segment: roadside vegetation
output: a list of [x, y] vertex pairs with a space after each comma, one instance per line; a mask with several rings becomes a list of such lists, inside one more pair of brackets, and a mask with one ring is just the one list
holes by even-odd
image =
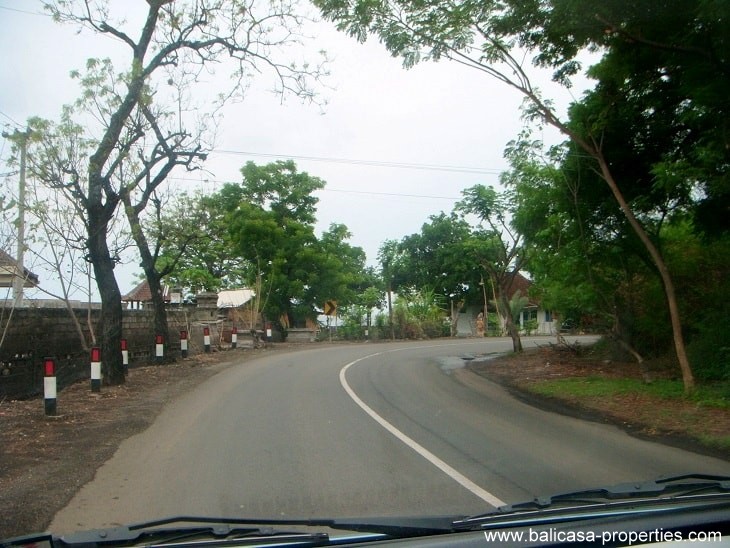
[[547, 345], [518, 355], [514, 354], [468, 365], [472, 371], [502, 384], [531, 403], [558, 412], [598, 421], [611, 423], [637, 436], [660, 440], [679, 446], [730, 459], [730, 381], [701, 382], [692, 394], [685, 394], [684, 386], [675, 366], [665, 358], [650, 360], [645, 364], [653, 380], [647, 384], [636, 364], [627, 355], [621, 356], [614, 353], [609, 345], [600, 342], [592, 347], [580, 347], [578, 352], [556, 345]]
[[[281, 331], [316, 324], [326, 302], [335, 302], [344, 321], [339, 334], [345, 339], [437, 337], [454, 334], [458, 312], [481, 307], [485, 334], [509, 334], [516, 352], [521, 352], [521, 337], [536, 330], [534, 322], [517, 326], [517, 316], [529, 298], [551, 314], [556, 328], [605, 333], [617, 350], [645, 369], [652, 360], [666, 359], [687, 395], [730, 382], [730, 354], [726, 326], [730, 311], [730, 115], [726, 92], [730, 84], [730, 3], [722, 1], [613, 2], [574, 0], [485, 2], [445, 5], [438, 0], [314, 0], [324, 18], [362, 42], [372, 34], [408, 68], [423, 61], [454, 61], [504, 83], [524, 98], [525, 128], [504, 149], [508, 166], [495, 186], [479, 184], [465, 190], [452, 211], [434, 212], [416, 233], [383, 242], [376, 261], [354, 245], [346, 224], [336, 223], [317, 233], [317, 193], [327, 182], [287, 161], [242, 166], [240, 179], [215, 192], [171, 196], [169, 174], [204, 168], [219, 116], [255, 75], [271, 80], [281, 93], [317, 103], [327, 62], [292, 65], [286, 50], [267, 49], [265, 58], [250, 53], [279, 31], [295, 44], [300, 37], [299, 5], [286, 2], [275, 29], [260, 25], [270, 7], [265, 3], [233, 9], [218, 1], [204, 0], [194, 3], [149, 2], [144, 33], [109, 18], [109, 2], [49, 1], [46, 7], [59, 23], [71, 23], [129, 46], [127, 66], [115, 68], [109, 60], [92, 59], [72, 76], [80, 83], [80, 98], [55, 120], [30, 119], [27, 133], [16, 133], [13, 163], [19, 163], [21, 144], [27, 148], [29, 183], [38, 199], [29, 205], [29, 225], [37, 227], [47, 216], [43, 203], [52, 195], [59, 211], [70, 212], [57, 233], [41, 236], [29, 246], [48, 257], [48, 246], [74, 252], [56, 254], [56, 273], [96, 282], [102, 301], [102, 329], [98, 332], [108, 384], [125, 382], [118, 351], [121, 332], [120, 294], [113, 268], [133, 241], [153, 294], [158, 332], [167, 330], [161, 284], [182, 288], [185, 294], [246, 286], [256, 290], [256, 312]], [[235, 79], [211, 104], [195, 76], [226, 58]], [[555, 89], [568, 88], [579, 74], [590, 78], [589, 88], [560, 113], [548, 98]], [[547, 148], [538, 137], [545, 124], [562, 133], [565, 142]], [[538, 91], [530, 77], [532, 68], [552, 71], [553, 81]], [[512, 284], [521, 272], [533, 282], [528, 294], [513, 295]], [[5, 228], [14, 226], [12, 201], [4, 198]], [[209, 26], [228, 30], [225, 39], [207, 41]]]

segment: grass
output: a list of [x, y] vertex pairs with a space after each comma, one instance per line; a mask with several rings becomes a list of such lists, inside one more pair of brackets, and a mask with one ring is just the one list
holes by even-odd
[[726, 451], [730, 451], [730, 436], [716, 436], [704, 434], [700, 434], [698, 438], [702, 443], [709, 446], [718, 448]]
[[650, 384], [646, 384], [637, 379], [628, 379], [606, 378], [595, 376], [586, 377], [572, 377], [560, 379], [537, 381], [529, 386], [529, 390], [542, 395], [557, 398], [586, 398], [609, 397], [617, 395], [640, 394], [667, 399], [684, 399], [695, 402], [697, 405], [725, 409], [730, 407], [730, 382], [720, 382], [698, 386], [693, 394], [689, 396], [685, 396], [682, 382], [671, 380], [657, 380]]

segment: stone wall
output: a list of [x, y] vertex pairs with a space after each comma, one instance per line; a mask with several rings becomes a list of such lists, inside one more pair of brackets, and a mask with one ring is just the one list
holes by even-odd
[[[0, 310], [0, 330], [4, 331], [4, 338], [0, 350], [0, 397], [22, 397], [38, 393], [42, 386], [42, 363], [44, 357], [54, 357], [57, 361], [57, 377], [59, 389], [79, 379], [89, 377], [89, 355], [83, 349], [78, 332], [67, 309], [32, 307]], [[204, 351], [203, 338], [203, 327], [209, 327], [211, 338], [211, 347], [218, 348], [229, 345], [232, 322], [219, 314], [214, 301], [203, 300], [197, 305], [185, 305], [168, 309], [168, 321], [170, 340], [165, 342], [165, 357], [172, 359], [180, 357], [180, 331], [186, 331], [188, 335], [188, 351], [190, 356]], [[123, 310], [123, 336], [127, 341], [131, 366], [149, 363], [155, 358], [154, 313], [152, 309]], [[75, 309], [74, 313], [78, 319], [86, 340], [90, 341], [89, 323], [99, 332], [100, 309]], [[252, 339], [244, 332], [239, 335], [239, 346], [245, 346]]]

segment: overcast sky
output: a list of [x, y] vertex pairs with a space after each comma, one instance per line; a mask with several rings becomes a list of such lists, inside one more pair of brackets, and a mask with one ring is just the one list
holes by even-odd
[[[332, 59], [329, 89], [322, 90], [329, 102], [323, 110], [291, 98], [283, 104], [276, 96], [255, 87], [244, 101], [227, 107], [217, 144], [206, 165], [208, 173], [179, 174], [173, 182], [188, 191], [198, 186], [213, 191], [226, 181], [240, 181], [239, 169], [247, 160], [263, 163], [292, 157], [300, 169], [325, 180], [328, 186], [319, 193], [318, 230], [326, 229], [330, 223], [345, 223], [353, 234], [352, 244], [364, 248], [370, 264], [375, 264], [378, 247], [386, 239], [397, 239], [418, 231], [429, 215], [451, 211], [462, 190], [476, 184], [498, 185], [498, 174], [508, 166], [502, 156], [506, 143], [517, 136], [522, 125], [519, 109], [521, 98], [513, 91], [477, 71], [447, 62], [421, 64], [410, 70], [403, 69], [400, 60], [392, 58], [374, 38], [362, 45], [323, 22], [316, 26], [316, 48], [326, 50]], [[72, 102], [79, 90], [69, 76], [70, 70], [83, 68], [86, 58], [103, 54], [108, 40], [85, 32], [78, 35], [74, 27], [56, 24], [48, 16], [32, 14], [42, 12], [39, 0], [0, 0], [0, 125], [6, 131], [36, 115], [57, 120], [62, 104]], [[119, 278], [123, 294], [131, 288], [131, 273], [140, 269], [130, 265]], [[569, 96], [552, 85], [546, 94], [566, 105]], [[376, 166], [354, 161], [409, 164], [408, 168]], [[10, 144], [0, 141], [2, 157], [6, 157]], [[545, 139], [555, 144], [557, 136], [550, 132]]]

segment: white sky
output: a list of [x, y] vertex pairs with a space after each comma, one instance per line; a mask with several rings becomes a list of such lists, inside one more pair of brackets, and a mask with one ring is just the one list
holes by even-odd
[[[333, 60], [324, 114], [317, 106], [300, 104], [294, 97], [282, 104], [275, 95], [254, 88], [243, 102], [227, 107], [217, 146], [205, 166], [210, 173], [181, 174], [173, 183], [189, 190], [199, 186], [213, 191], [224, 181], [240, 181], [239, 169], [247, 160], [264, 163], [293, 156], [299, 169], [326, 180], [328, 186], [319, 194], [318, 229], [326, 229], [332, 222], [345, 223], [353, 234], [352, 244], [364, 248], [370, 264], [376, 264], [377, 249], [385, 239], [397, 239], [418, 231], [429, 215], [450, 211], [464, 189], [476, 184], [497, 185], [499, 172], [508, 167], [501, 155], [507, 142], [516, 137], [522, 125], [519, 110], [521, 96], [479, 72], [449, 62], [425, 63], [407, 71], [373, 38], [364, 45], [334, 30], [327, 22], [317, 25], [316, 49], [325, 49]], [[39, 0], [0, 0], [0, 128], [12, 130], [14, 122], [21, 125], [33, 115], [57, 119], [62, 105], [72, 102], [79, 90], [69, 76], [71, 69], [83, 69], [86, 57], [101, 56], [109, 41], [86, 32], [77, 35], [75, 27], [56, 24], [48, 17], [24, 12], [42, 12]], [[351, 163], [306, 160], [301, 157], [359, 160], [479, 169], [479, 174], [435, 169], [380, 167]], [[121, 292], [130, 290], [139, 268], [131, 264], [119, 272]], [[569, 97], [566, 91], [549, 84], [545, 93], [566, 105]], [[4, 159], [10, 145], [1, 139], [0, 153]], [[559, 140], [554, 132], [544, 137], [551, 144]], [[9, 171], [0, 163], [0, 172]]]

